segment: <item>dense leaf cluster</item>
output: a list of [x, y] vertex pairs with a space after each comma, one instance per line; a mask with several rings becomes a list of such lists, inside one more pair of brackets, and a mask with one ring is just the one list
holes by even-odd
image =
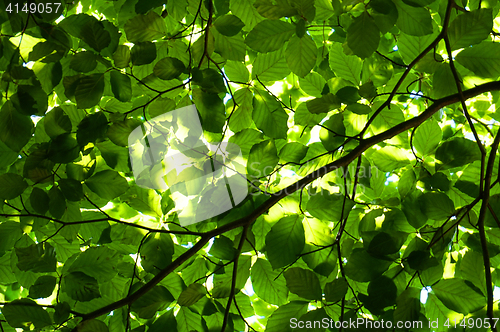
[[[500, 285], [500, 207], [499, 162], [500, 81], [499, 2], [495, 0], [179, 0], [61, 1], [60, 11], [23, 11], [23, 1], [0, 1], [0, 331], [43, 330], [116, 332], [195, 331], [293, 331], [290, 321], [338, 321], [361, 318], [374, 322], [422, 322], [422, 331], [448, 331], [451, 325], [474, 320], [477, 325], [462, 324], [462, 331], [487, 331], [488, 318], [498, 317], [498, 299], [493, 298], [493, 288]], [[136, 184], [129, 157], [129, 134], [143, 122], [195, 103], [208, 142], [231, 142], [241, 147], [250, 194], [234, 209], [197, 224], [181, 228], [171, 190], [148, 189]], [[197, 164], [178, 176], [196, 178], [203, 168]], [[310, 331], [346, 331], [350, 328], [321, 326]], [[356, 331], [376, 330], [359, 326]]]

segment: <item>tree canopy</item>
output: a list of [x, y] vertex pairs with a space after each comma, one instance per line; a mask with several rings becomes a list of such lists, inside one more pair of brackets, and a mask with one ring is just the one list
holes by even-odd
[[[497, 331], [498, 301], [493, 292], [500, 283], [500, 190], [499, 178], [500, 106], [500, 2], [493, 0], [86, 0], [57, 2], [1, 0], [0, 4], [0, 332], [23, 330], [120, 332], [193, 331]], [[242, 157], [235, 164], [245, 186], [237, 190], [227, 181], [208, 190], [197, 181], [206, 170], [222, 169], [216, 152], [203, 154], [201, 161], [172, 176], [181, 182], [185, 191], [204, 194], [191, 206], [199, 222], [183, 225], [174, 187], [147, 185], [147, 177], [162, 178], [162, 154], [181, 144], [190, 147], [193, 129], [173, 141], [155, 140], [155, 148], [133, 152], [131, 139], [147, 122], [162, 118], [156, 125], [167, 130], [180, 127], [165, 120], [176, 110], [196, 106], [204, 141]], [[232, 204], [221, 214], [211, 211], [225, 204], [216, 195], [227, 190]], [[145, 164], [144, 173], [134, 171], [133, 153]], [[356, 321], [362, 325], [341, 324]]]

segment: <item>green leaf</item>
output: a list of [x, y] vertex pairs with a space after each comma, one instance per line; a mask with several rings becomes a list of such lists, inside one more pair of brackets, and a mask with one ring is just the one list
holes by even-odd
[[362, 66], [362, 60], [358, 57], [354, 55], [346, 55], [343, 50], [342, 45], [338, 43], [334, 43], [331, 47], [329, 53], [329, 65], [332, 70], [337, 76], [349, 81], [357, 85], [358, 85], [360, 81], [360, 77]]
[[348, 110], [356, 114], [362, 115], [363, 114], [368, 114], [372, 112], [372, 109], [367, 105], [357, 103], [353, 103], [353, 104], [348, 105], [347, 110]]
[[278, 163], [279, 159], [277, 155], [277, 150], [275, 145], [274, 140], [266, 140], [255, 145], [251, 148], [247, 164], [247, 171], [249, 175], [258, 179], [267, 176], [272, 173], [274, 169]]
[[325, 300], [328, 302], [337, 302], [344, 298], [347, 293], [348, 289], [348, 284], [345, 278], [341, 277], [330, 282], [325, 285]]
[[223, 35], [228, 36], [233, 36], [239, 33], [245, 25], [238, 17], [234, 15], [226, 14], [218, 17], [214, 23], [215, 28]]
[[373, 18], [365, 12], [354, 19], [353, 23], [349, 27], [347, 31], [347, 42], [349, 47], [353, 52], [356, 55], [363, 59], [368, 57], [374, 53], [378, 47], [380, 39], [380, 32]]
[[48, 313], [34, 301], [29, 299], [23, 298], [25, 299], [17, 299], [3, 306], [2, 313], [4, 315], [5, 319], [10, 326], [17, 328], [28, 328], [32, 323], [36, 329], [40, 329], [53, 323]]
[[308, 302], [297, 301], [296, 300], [279, 307], [276, 311], [275, 310], [269, 318], [266, 325], [266, 331], [274, 331], [291, 332], [292, 328], [290, 323], [292, 318], [296, 318], [300, 317], [305, 314], [307, 310]]
[[253, 105], [254, 109], [253, 110], [252, 116], [256, 126], [261, 130], [269, 137], [274, 138], [286, 138], [288, 126], [287, 125], [288, 115], [283, 109], [278, 101], [265, 91], [261, 90], [255, 90]]
[[451, 216], [455, 211], [454, 203], [447, 195], [443, 193], [432, 192], [428, 192], [419, 197], [421, 209], [429, 219], [436, 220], [444, 220]]
[[344, 143], [345, 139], [345, 127], [343, 121], [344, 119], [342, 114], [333, 114], [328, 120], [324, 122], [319, 134], [322, 143], [326, 150], [331, 151], [335, 151]]
[[78, 324], [77, 328], [79, 332], [109, 332], [109, 328], [108, 327], [103, 321], [96, 319], [90, 319], [88, 320], [83, 321], [79, 324]]
[[397, 294], [398, 290], [393, 280], [385, 276], [380, 277], [371, 281], [368, 286], [368, 297], [367, 301], [363, 301], [365, 306], [373, 313], [383, 313], [383, 309], [390, 306], [396, 304]]
[[273, 226], [267, 235], [265, 243], [266, 243], [267, 252], [266, 256], [274, 269], [280, 268], [294, 262], [302, 251], [305, 243], [304, 228], [302, 224], [302, 217], [296, 215], [292, 215], [281, 219]]
[[234, 61], [228, 60], [224, 66], [224, 69], [225, 73], [229, 80], [237, 82], [241, 82], [245, 83], [249, 81], [250, 77], [249, 72], [245, 64], [239, 61]]
[[[437, 36], [437, 33], [429, 34], [422, 36], [415, 36], [408, 34], [402, 32], [399, 36], [397, 46], [398, 44], [398, 50], [405, 64], [409, 64], [417, 58], [432, 42]], [[437, 54], [435, 59], [438, 59]], [[431, 59], [435, 61], [434, 58]]]
[[436, 258], [430, 256], [430, 251], [426, 250], [425, 251], [421, 250], [417, 250], [412, 252], [408, 255], [407, 259], [409, 267], [420, 272], [439, 265], [439, 263]]
[[408, 169], [402, 173], [398, 182], [398, 191], [402, 200], [410, 193], [416, 188], [416, 181], [417, 181], [415, 173], [412, 169]]
[[442, 138], [442, 131], [440, 125], [435, 121], [430, 120], [425, 122], [416, 129], [415, 134], [413, 140], [414, 145], [417, 150], [422, 156], [426, 156], [434, 151], [440, 142]]
[[69, 133], [72, 129], [72, 125], [70, 119], [63, 109], [59, 107], [55, 107], [45, 115], [44, 120], [44, 129], [48, 136], [54, 138], [62, 134]]
[[190, 306], [198, 302], [198, 301], [206, 296], [206, 289], [203, 285], [196, 283], [192, 283], [194, 284], [189, 285], [186, 289], [182, 291], [177, 300], [177, 303], [181, 306]]
[[39, 84], [35, 82], [36, 85], [18, 85], [17, 89], [17, 93], [12, 96], [10, 100], [11, 100], [14, 106], [21, 114], [26, 115], [42, 115], [46, 112], [47, 108], [47, 95]]
[[91, 108], [97, 105], [100, 101], [103, 94], [105, 85], [104, 80], [104, 74], [92, 74], [90, 75], [81, 77], [79, 80], [74, 93], [77, 105], [77, 107], [82, 109], [87, 108]]
[[92, 17], [93, 19], [88, 21], [82, 28], [80, 32], [80, 38], [91, 47], [98, 52], [109, 46], [111, 42], [111, 37], [109, 32], [104, 29], [103, 23]]
[[104, 112], [95, 112], [97, 113], [90, 114], [83, 119], [81, 121], [78, 125], [77, 132], [77, 141], [80, 146], [84, 146], [91, 142], [95, 143], [99, 139], [101, 139], [105, 137], [108, 127], [108, 120]]
[[382, 260], [374, 257], [369, 254], [363, 249], [354, 249], [348, 259], [347, 263], [344, 268], [345, 275], [353, 280], [361, 282], [367, 282], [375, 279], [384, 273], [391, 264], [391, 261]]
[[124, 68], [128, 67], [130, 62], [131, 58], [130, 48], [128, 46], [124, 45], [119, 45], [113, 55], [113, 60], [116, 68]]
[[127, 21], [124, 26], [124, 29], [128, 40], [133, 43], [151, 41], [164, 37], [167, 33], [167, 31], [164, 20], [154, 11], [150, 11], [145, 15], [140, 14]]
[[174, 299], [171, 293], [165, 287], [156, 285], [149, 291], [132, 304], [131, 308], [133, 312], [137, 313], [138, 317], [148, 319], [154, 317], [157, 311], [165, 309]]
[[485, 296], [480, 294], [467, 285], [466, 281], [458, 278], [453, 278], [449, 279], [442, 279], [436, 284], [432, 286], [432, 290], [443, 304], [450, 309], [465, 315], [480, 309], [486, 305], [486, 300]]
[[255, 25], [264, 19], [258, 12], [256, 8], [253, 5], [254, 1], [250, 0], [230, 0], [229, 5], [231, 12], [239, 18], [244, 22], [247, 29], [254, 29]]
[[128, 139], [131, 132], [141, 124], [141, 122], [137, 120], [133, 119], [125, 119], [127, 120], [114, 122], [109, 128], [106, 133], [106, 136], [116, 145], [124, 147], [128, 145]]
[[47, 298], [52, 294], [56, 284], [58, 280], [55, 277], [47, 275], [41, 275], [29, 289], [29, 297], [34, 299], [41, 298]]
[[133, 65], [136, 66], [146, 65], [151, 63], [155, 60], [157, 56], [157, 52], [156, 48], [155, 43], [149, 42], [138, 42], [134, 44], [131, 50], [131, 60]]
[[92, 300], [92, 299], [101, 297], [98, 283], [96, 279], [82, 272], [72, 272], [64, 276], [63, 280], [62, 289], [64, 291], [74, 300], [84, 302]]
[[292, 4], [285, 0], [277, 0], [275, 5], [271, 0], [259, 0], [255, 1], [254, 6], [257, 10], [259, 14], [266, 18], [273, 20], [276, 20], [282, 17], [288, 16], [293, 16], [297, 14], [297, 10], [290, 5]]
[[75, 272], [77, 271], [82, 272], [98, 280], [110, 280], [117, 273], [116, 269], [117, 261], [117, 253], [114, 251], [104, 246], [99, 246], [86, 249], [84, 252], [80, 253], [68, 269], [68, 272]]
[[398, 28], [405, 33], [414, 36], [422, 36], [433, 33], [432, 20], [429, 11], [425, 8], [412, 7], [404, 3], [400, 0], [395, 0], [394, 2], [397, 7], [398, 11], [398, 19], [396, 24]]
[[305, 34], [300, 38], [294, 35], [287, 44], [285, 55], [287, 64], [291, 71], [298, 76], [304, 78], [312, 70], [316, 63], [317, 53], [317, 48], [315, 43], [310, 35]]
[[353, 201], [349, 199], [344, 200], [344, 196], [336, 194], [331, 194], [328, 192], [321, 191], [318, 193], [312, 193], [307, 206], [307, 210], [315, 217], [322, 220], [333, 220], [337, 221], [343, 218], [347, 217], [354, 205]]
[[66, 211], [66, 201], [64, 196], [60, 190], [56, 187], [54, 185], [49, 191], [48, 195], [50, 200], [49, 203], [49, 210], [50, 214], [55, 218], [59, 218], [58, 219], [62, 217]]
[[472, 71], [477, 75], [481, 77], [496, 78], [500, 75], [500, 46], [498, 43], [490, 42], [484, 42], [465, 49], [456, 56], [456, 61], [468, 69]]
[[434, 89], [433, 93], [435, 99], [446, 97], [450, 95], [458, 93], [455, 79], [449, 65], [445, 64], [441, 64], [437, 69], [433, 76], [433, 80], [432, 82]]
[[260, 258], [252, 265], [251, 272], [251, 279], [253, 288], [256, 294], [263, 300], [271, 304], [280, 305], [286, 303], [288, 295], [288, 290], [286, 286], [286, 282], [283, 276], [280, 276], [278, 271], [274, 271], [269, 261]]
[[6, 101], [3, 105], [0, 111], [0, 139], [7, 147], [16, 152], [20, 151], [28, 142], [30, 140], [34, 126], [32, 120], [27, 116], [21, 115], [14, 107], [11, 101]]
[[436, 151], [435, 155], [436, 159], [440, 161], [439, 169], [445, 169], [462, 166], [477, 160], [480, 160], [481, 154], [479, 149], [476, 143], [472, 141], [462, 137], [458, 137], [447, 141], [441, 144]]
[[176, 78], [186, 69], [183, 62], [176, 58], [170, 57], [166, 57], [157, 62], [153, 70], [155, 76], [159, 78], [164, 80], [168, 80]]
[[492, 9], [483, 8], [470, 11], [458, 15], [451, 23], [448, 30], [448, 34], [452, 51], [453, 50], [477, 44], [486, 39], [489, 35], [493, 28], [492, 13]]
[[49, 207], [49, 202], [50, 200], [48, 194], [43, 190], [39, 188], [35, 187], [32, 191], [30, 195], [30, 202], [31, 206], [35, 211], [36, 212], [43, 215], [44, 214], [48, 211]]
[[154, 274], [168, 266], [171, 262], [174, 251], [174, 245], [171, 237], [169, 234], [161, 233], [155, 233], [150, 235], [149, 235], [143, 243], [141, 250], [141, 265], [144, 269], [146, 271]]
[[315, 273], [310, 270], [299, 268], [290, 268], [284, 272], [284, 278], [285, 276], [287, 286], [291, 293], [293, 293], [303, 298], [310, 300], [322, 300], [322, 292], [319, 280]]
[[79, 201], [84, 198], [84, 195], [82, 186], [81, 182], [73, 179], [59, 179], [58, 184], [63, 194], [68, 201]]
[[[252, 117], [253, 105], [253, 95], [251, 90], [247, 88], [243, 88], [238, 90], [233, 93], [234, 98], [233, 102], [237, 105], [230, 115], [229, 122], [230, 129], [234, 132], [238, 132], [247, 128], [253, 121]], [[228, 104], [227, 107], [231, 107]]]
[[202, 317], [198, 314], [195, 313], [184, 307], [181, 307], [178, 313], [175, 318], [176, 318], [178, 329], [178, 331], [200, 331], [204, 330], [202, 322]]
[[62, 134], [58, 136], [51, 140], [46, 158], [55, 163], [68, 163], [74, 160], [79, 157], [80, 153], [80, 146], [78, 145], [78, 141], [74, 138], [74, 134], [68, 134]]
[[122, 102], [126, 102], [131, 100], [132, 95], [132, 91], [131, 80], [128, 76], [117, 71], [113, 71], [109, 74], [111, 75], [111, 79], [110, 79], [112, 91], [116, 99]]
[[21, 271], [31, 271], [36, 273], [51, 272], [56, 272], [56, 263], [55, 250], [50, 244], [46, 243], [45, 244], [39, 243], [41, 244], [33, 244], [27, 247], [19, 248], [15, 247], [15, 251], [18, 259], [17, 266]]
[[213, 256], [223, 260], [233, 260], [238, 251], [234, 248], [234, 244], [232, 240], [222, 235], [215, 239], [209, 253]]
[[198, 110], [201, 116], [202, 124], [204, 130], [215, 133], [221, 133], [226, 119], [225, 108], [224, 104], [220, 97], [216, 93], [212, 93], [206, 92], [202, 89], [193, 89], [193, 99]]
[[96, 173], [91, 177], [84, 182], [89, 188], [91, 190], [99, 196], [105, 199], [110, 200], [117, 197], [126, 192], [129, 186], [127, 180], [121, 176], [118, 172], [111, 170], [105, 170]]
[[376, 151], [372, 154], [371, 158], [373, 162], [381, 171], [386, 172], [390, 172], [405, 166], [410, 163], [410, 162], [405, 151], [392, 146], [388, 146]]
[[290, 69], [287, 65], [286, 61], [286, 57], [287, 53], [282, 49], [278, 50], [278, 51], [261, 54], [258, 55], [254, 62], [252, 66], [252, 78], [257, 78], [262, 81], [277, 81], [282, 79], [290, 73]]
[[276, 20], [265, 20], [258, 23], [250, 32], [247, 36], [245, 42], [247, 45], [256, 51], [265, 53], [278, 50], [284, 45], [295, 32], [295, 26], [287, 22]]
[[5, 199], [13, 199], [22, 194], [28, 186], [28, 183], [24, 180], [22, 176], [14, 173], [6, 173], [0, 175], [0, 198]]
[[332, 110], [336, 109], [340, 107], [340, 101], [338, 97], [330, 93], [328, 93], [318, 98], [313, 99], [306, 102], [307, 109], [310, 113], [315, 114], [327, 113]]
[[306, 156], [308, 149], [308, 147], [300, 143], [296, 142], [289, 142], [291, 143], [286, 143], [283, 147], [279, 152], [279, 158], [287, 162], [298, 163]]

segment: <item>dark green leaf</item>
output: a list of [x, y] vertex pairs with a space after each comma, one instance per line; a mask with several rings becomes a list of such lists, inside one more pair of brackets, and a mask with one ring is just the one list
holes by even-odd
[[247, 36], [245, 41], [248, 46], [257, 51], [266, 53], [267, 52], [275, 51], [281, 48], [295, 32], [295, 27], [291, 24], [283, 21], [275, 20], [265, 20], [258, 23], [250, 32]]
[[27, 116], [21, 115], [14, 107], [11, 101], [6, 101], [3, 105], [0, 111], [0, 139], [7, 147], [16, 152], [20, 151], [28, 142], [30, 140], [34, 126], [32, 120]]
[[41, 275], [29, 289], [29, 297], [34, 299], [41, 298], [47, 298], [52, 294], [56, 284], [57, 280], [55, 277], [47, 275]]
[[79, 79], [74, 93], [78, 108], [90, 108], [96, 106], [100, 101], [103, 94], [105, 84], [104, 81], [104, 74], [91, 74], [93, 75], [84, 76]]
[[154, 11], [151, 11], [145, 15], [140, 14], [131, 19], [127, 21], [124, 27], [125, 32], [128, 40], [133, 43], [142, 42], [152, 41], [161, 38], [165, 36], [167, 32], [166, 28], [165, 23], [161, 17]]
[[2, 313], [10, 326], [18, 328], [28, 328], [32, 323], [38, 330], [52, 323], [52, 321], [48, 313], [34, 301], [29, 299], [17, 299], [3, 306]]
[[33, 244], [27, 247], [21, 248], [14, 248], [18, 259], [17, 266], [21, 271], [31, 271], [36, 273], [51, 272], [56, 272], [56, 262], [55, 251], [53, 247], [49, 244], [41, 244]]
[[184, 64], [179, 59], [171, 57], [166, 57], [157, 62], [155, 66], [153, 71], [155, 75], [159, 78], [164, 80], [168, 80], [176, 78], [185, 70]]
[[169, 234], [159, 233], [155, 233], [148, 236], [147, 239], [143, 242], [143, 246], [141, 249], [141, 264], [145, 271], [152, 273], [156, 273], [160, 270], [163, 269], [171, 263], [174, 250], [174, 245], [171, 237]]
[[131, 48], [131, 60], [133, 65], [136, 66], [146, 65], [149, 64], [155, 60], [157, 56], [157, 53], [155, 43], [149, 42], [138, 42]]
[[321, 300], [322, 296], [322, 292], [319, 280], [315, 273], [313, 271], [300, 268], [291, 268], [286, 270], [284, 274], [286, 281], [288, 289], [293, 293], [303, 298], [311, 300]]
[[72, 299], [83, 302], [91, 300], [95, 298], [101, 297], [98, 283], [96, 279], [82, 272], [75, 271], [77, 272], [72, 272], [64, 276], [62, 286], [62, 290], [66, 292]]
[[215, 28], [222, 34], [228, 36], [233, 36], [239, 33], [239, 32], [245, 25], [237, 16], [228, 14], [218, 17], [214, 24]]
[[480, 151], [476, 143], [472, 141], [465, 138], [457, 137], [445, 142], [439, 146], [436, 152], [436, 159], [441, 162], [440, 169], [445, 169], [462, 166], [472, 162], [476, 160], [479, 160], [481, 156]]
[[66, 201], [62, 192], [55, 186], [50, 189], [48, 194], [50, 199], [49, 204], [49, 211], [51, 215], [55, 218], [59, 218], [58, 219], [62, 217], [66, 210]]
[[194, 283], [190, 285], [186, 289], [182, 291], [178, 298], [177, 303], [182, 306], [190, 306], [194, 304], [204, 297], [206, 296], [206, 289], [203, 285], [196, 283]]
[[49, 112], [45, 115], [44, 120], [44, 128], [47, 135], [53, 138], [63, 134], [71, 132], [72, 126], [70, 119], [63, 109], [59, 107], [55, 107]]
[[347, 294], [348, 288], [348, 284], [345, 278], [341, 277], [341, 278], [336, 279], [331, 282], [326, 284], [325, 287], [325, 300], [328, 302], [337, 302], [341, 300]]
[[17, 174], [13, 173], [6, 173], [0, 175], [0, 198], [5, 199], [13, 199], [22, 194], [28, 186], [27, 182], [23, 178], [23, 177]]
[[362, 249], [354, 249], [350, 256], [344, 269], [346, 275], [353, 280], [361, 282], [365, 282], [370, 281], [375, 279], [384, 273], [390, 265], [391, 261], [384, 260], [375, 258]]
[[81, 182], [73, 179], [60, 179], [59, 181], [58, 179], [58, 184], [61, 191], [65, 197], [68, 201], [79, 201], [84, 198], [84, 195], [82, 186]]
[[105, 137], [108, 127], [108, 120], [106, 116], [103, 112], [97, 112], [87, 116], [78, 124], [77, 133], [77, 141], [80, 146], [84, 146], [91, 142], [95, 143], [99, 139], [101, 139]]
[[110, 73], [111, 77], [111, 85], [112, 91], [116, 99], [122, 102], [126, 102], [130, 100], [132, 96], [132, 92], [131, 79], [126, 75], [116, 71], [113, 71]]
[[305, 242], [304, 228], [302, 224], [302, 218], [297, 215], [292, 215], [281, 219], [272, 227], [266, 237], [267, 258], [274, 269], [280, 268], [294, 262], [303, 249]]
[[353, 23], [349, 27], [347, 31], [347, 42], [349, 47], [353, 52], [356, 55], [363, 59], [368, 57], [377, 50], [380, 39], [380, 32], [373, 18], [365, 12], [354, 19]]
[[105, 170], [96, 173], [91, 177], [85, 181], [85, 184], [95, 193], [99, 196], [105, 199], [109, 200], [117, 197], [126, 192], [128, 188], [128, 184], [126, 179], [121, 176], [118, 172], [110, 170]]

